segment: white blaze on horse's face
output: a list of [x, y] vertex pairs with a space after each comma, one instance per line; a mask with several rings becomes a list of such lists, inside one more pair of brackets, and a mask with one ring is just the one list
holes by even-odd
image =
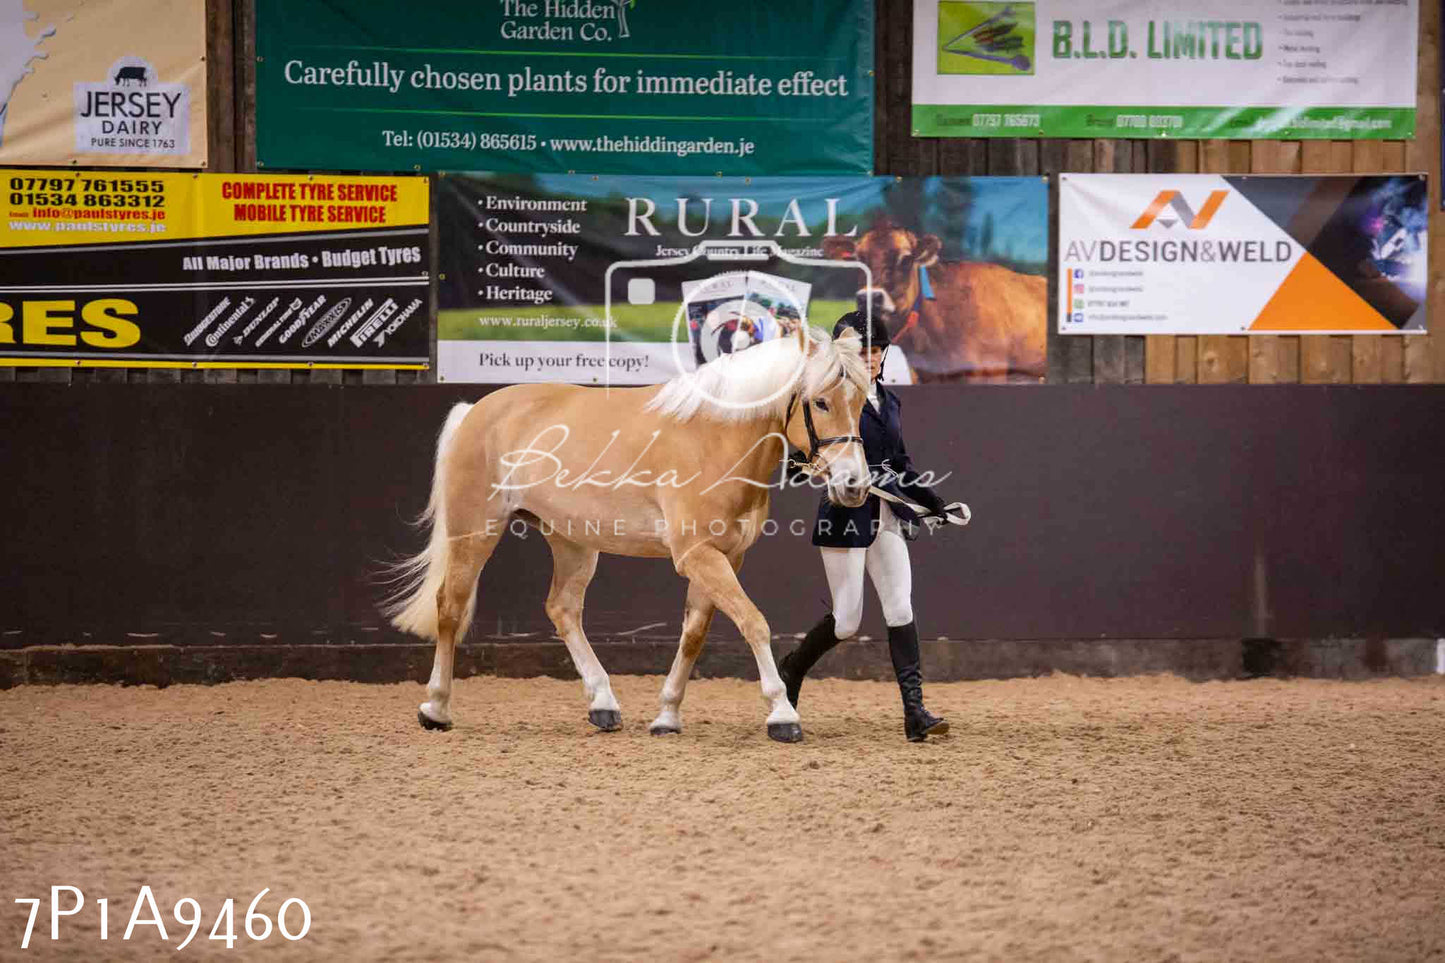
[[[815, 454], [815, 465], [821, 469], [827, 480], [827, 493], [830, 500], [846, 507], [859, 507], [866, 501], [868, 490], [868, 471], [861, 444], [856, 441], [822, 446]], [[845, 379], [839, 379], [831, 388], [807, 400], [816, 437], [821, 439], [857, 436], [864, 397], [858, 389]], [[806, 454], [811, 444], [803, 417], [796, 417], [791, 427], [793, 436], [801, 433], [802, 437], [794, 439], [794, 443]]]

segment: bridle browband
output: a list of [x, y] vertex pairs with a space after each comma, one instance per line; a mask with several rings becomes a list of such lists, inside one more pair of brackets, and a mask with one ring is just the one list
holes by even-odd
[[[817, 434], [811, 414], [811, 407], [805, 398], [801, 407], [810, 445], [806, 465], [818, 471], [815, 462], [820, 449], [832, 445], [854, 443], [862, 445], [863, 441], [860, 435], [847, 435], [819, 438]], [[783, 431], [786, 439], [787, 427], [791, 420], [793, 409], [802, 396], [801, 387], [791, 395], [783, 423]], [[843, 365], [839, 364], [838, 378], [820, 393], [825, 393], [847, 378]]]

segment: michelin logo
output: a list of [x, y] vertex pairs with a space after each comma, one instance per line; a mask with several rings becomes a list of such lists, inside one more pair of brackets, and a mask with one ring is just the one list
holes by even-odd
[[76, 152], [81, 153], [102, 153], [183, 155], [189, 153], [190, 109], [190, 89], [186, 83], [161, 83], [153, 66], [141, 58], [125, 57], [112, 64], [101, 82], [82, 82], [74, 84]]

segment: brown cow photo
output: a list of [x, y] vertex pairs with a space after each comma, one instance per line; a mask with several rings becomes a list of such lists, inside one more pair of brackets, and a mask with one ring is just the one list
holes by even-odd
[[871, 309], [885, 321], [893, 345], [903, 352], [916, 382], [1036, 383], [1045, 377], [1047, 279], [988, 262], [940, 260], [941, 241], [935, 234], [920, 235], [885, 218], [877, 221], [859, 238], [831, 236], [824, 239], [823, 252], [830, 259], [859, 261], [870, 269], [873, 287], [857, 291], [859, 311]]

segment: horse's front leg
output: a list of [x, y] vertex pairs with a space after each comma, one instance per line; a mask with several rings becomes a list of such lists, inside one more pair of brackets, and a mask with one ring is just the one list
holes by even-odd
[[546, 605], [547, 614], [566, 645], [584, 685], [584, 690], [589, 701], [588, 720], [602, 731], [617, 731], [623, 726], [620, 708], [611, 688], [608, 675], [593, 651], [582, 628], [582, 616], [585, 592], [596, 570], [598, 551], [577, 544], [555, 535], [548, 535], [547, 539], [554, 558], [554, 573]]
[[663, 686], [660, 699], [661, 711], [649, 728], [654, 736], [681, 732], [680, 707], [690, 675], [704, 645], [707, 632], [716, 608], [711, 599], [696, 583], [691, 583], [688, 590], [681, 636], [673, 664]]
[[674, 557], [679, 572], [685, 576], [737, 625], [753, 652], [758, 666], [763, 698], [771, 709], [766, 721], [769, 737], [779, 742], [798, 742], [802, 740], [800, 717], [789, 701], [772, 656], [768, 623], [760, 611], [745, 594], [727, 557], [713, 545], [703, 542], [676, 551]]

